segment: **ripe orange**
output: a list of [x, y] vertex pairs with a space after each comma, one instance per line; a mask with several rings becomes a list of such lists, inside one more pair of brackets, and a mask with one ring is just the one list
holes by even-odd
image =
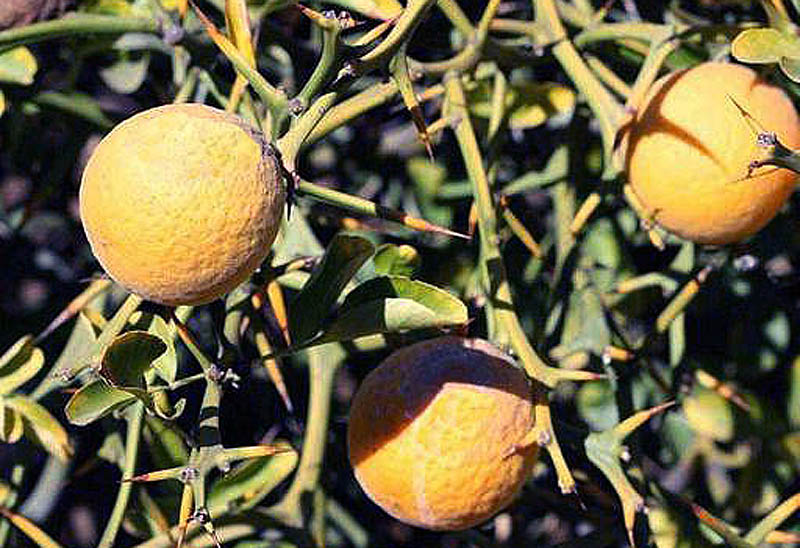
[[350, 410], [348, 436], [349, 455], [357, 480], [372, 500], [397, 519], [416, 526], [441, 530], [460, 530], [481, 523], [510, 503], [524, 483], [537, 457], [537, 447], [509, 453], [533, 426], [530, 386], [524, 373], [514, 365], [511, 359], [486, 341], [449, 336], [418, 343], [395, 352], [367, 376], [357, 391]]
[[797, 176], [793, 172], [768, 166], [757, 169], [747, 178], [750, 162], [763, 158], [765, 152], [757, 146], [755, 132], [737, 107], [736, 102], [768, 131], [775, 132], [783, 144], [792, 148], [800, 147], [800, 127], [796, 110], [783, 90], [764, 81], [752, 69], [736, 64], [709, 62], [690, 69], [669, 74], [656, 82], [639, 110], [630, 132], [626, 154], [626, 171], [633, 190], [658, 224], [681, 237], [700, 243], [725, 244], [739, 241], [757, 232], [771, 220], [793, 191]]
[[80, 214], [94, 254], [111, 277], [129, 290], [155, 302], [171, 305], [200, 304], [214, 300], [246, 280], [265, 258], [277, 234], [285, 199], [285, 192], [277, 161], [261, 135], [236, 116], [199, 104], [159, 106], [126, 120], [105, 137], [95, 149], [84, 171], [80, 191]]

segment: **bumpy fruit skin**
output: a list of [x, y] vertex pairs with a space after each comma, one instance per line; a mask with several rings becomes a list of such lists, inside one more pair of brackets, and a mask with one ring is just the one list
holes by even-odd
[[214, 300], [246, 280], [265, 258], [278, 230], [285, 200], [285, 192], [277, 162], [260, 135], [234, 115], [200, 104], [159, 106], [136, 115], [116, 127], [96, 147], [84, 171], [80, 191], [80, 212], [86, 234], [97, 259], [112, 278], [131, 291], [149, 300], [167, 305], [200, 304]]
[[764, 150], [757, 146], [755, 132], [730, 98], [734, 100], [767, 130], [776, 133], [783, 144], [791, 148], [800, 147], [800, 126], [797, 113], [790, 100], [782, 90], [762, 80], [753, 70], [740, 65], [710, 62], [665, 76], [654, 84], [638, 113], [630, 132], [626, 157], [627, 176], [634, 191], [658, 224], [681, 237], [700, 243], [720, 245], [739, 241], [757, 232], [773, 218], [794, 188], [797, 176], [788, 170], [765, 167], [756, 170], [747, 178], [749, 163], [764, 157]]
[[357, 480], [372, 500], [397, 519], [416, 526], [439, 530], [461, 530], [483, 522], [511, 502], [527, 478], [537, 456], [536, 448], [508, 454], [533, 426], [530, 387], [524, 373], [515, 366], [508, 357], [485, 340], [442, 337], [406, 347], [392, 354], [365, 378], [352, 402], [348, 430], [349, 455]]

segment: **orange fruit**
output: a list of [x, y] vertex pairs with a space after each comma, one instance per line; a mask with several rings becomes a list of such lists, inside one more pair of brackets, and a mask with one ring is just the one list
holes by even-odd
[[750, 163], [764, 157], [764, 151], [756, 143], [756, 131], [737, 107], [736, 102], [768, 131], [775, 132], [784, 145], [794, 148], [800, 147], [800, 126], [795, 108], [783, 90], [764, 81], [752, 69], [736, 64], [710, 62], [667, 75], [655, 83], [642, 104], [630, 131], [626, 153], [626, 172], [633, 190], [657, 223], [680, 237], [700, 243], [720, 245], [739, 241], [757, 232], [773, 218], [794, 189], [796, 175], [790, 171], [769, 166], [758, 168], [748, 177]]
[[136, 115], [114, 128], [96, 147], [84, 171], [80, 191], [80, 215], [93, 252], [109, 275], [127, 289], [149, 300], [167, 305], [200, 304], [214, 300], [244, 282], [266, 257], [277, 233], [285, 200], [285, 191], [278, 163], [262, 135], [234, 115], [201, 104], [183, 104], [157, 107]]
[[349, 415], [348, 435], [349, 455], [357, 480], [370, 498], [392, 516], [406, 523], [430, 529], [445, 530], [465, 529], [485, 521], [511, 502], [526, 480], [537, 457], [537, 448], [511, 451], [533, 427], [530, 387], [525, 375], [509, 357], [484, 340], [448, 336], [421, 342], [394, 352], [364, 379], [354, 398]]

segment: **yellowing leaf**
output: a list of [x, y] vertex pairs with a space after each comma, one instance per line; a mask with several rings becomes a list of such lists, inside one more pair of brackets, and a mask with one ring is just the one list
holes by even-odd
[[22, 46], [0, 53], [0, 81], [23, 85], [31, 85], [38, 68], [38, 64], [36, 59], [27, 47]]
[[[544, 123], [550, 118], [557, 115], [569, 115], [573, 111], [576, 99], [575, 92], [569, 88], [555, 83], [531, 83], [528, 82], [510, 86], [506, 95], [505, 107], [509, 115], [509, 124], [512, 129], [523, 129], [536, 127]], [[470, 112], [475, 116], [488, 119], [492, 113], [492, 87], [490, 81], [483, 81], [474, 89], [468, 92], [469, 106]]]
[[718, 441], [723, 442], [730, 441], [734, 434], [734, 419], [732, 410], [729, 402], [715, 392], [706, 388], [696, 387], [692, 394], [683, 401], [683, 409], [689, 423], [694, 431]]
[[772, 28], [747, 29], [737, 35], [731, 46], [731, 53], [740, 61], [751, 63], [775, 63], [786, 57], [800, 57], [800, 40], [786, 35]]

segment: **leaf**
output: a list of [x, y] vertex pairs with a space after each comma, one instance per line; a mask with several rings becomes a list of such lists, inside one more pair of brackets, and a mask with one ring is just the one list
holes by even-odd
[[114, 91], [121, 94], [132, 94], [140, 88], [146, 77], [150, 62], [150, 54], [145, 52], [137, 58], [131, 59], [124, 57], [120, 58], [111, 65], [100, 69], [99, 73], [105, 84]]
[[[24, 432], [24, 426], [22, 417], [11, 408], [0, 405], [0, 441], [11, 444], [16, 443], [22, 436]], [[0, 404], [3, 402], [0, 399]]]
[[105, 438], [100, 448], [97, 452], [98, 457], [108, 462], [116, 465], [121, 470], [123, 470], [125, 463], [125, 451], [124, 442], [120, 433], [118, 432], [110, 432]]
[[779, 64], [781, 69], [788, 78], [797, 83], [800, 83], [800, 58], [794, 57], [781, 57]]
[[5, 82], [23, 85], [29, 85], [33, 83], [34, 77], [38, 69], [38, 64], [36, 59], [27, 47], [22, 46], [0, 53], [0, 82]]
[[60, 460], [65, 461], [72, 455], [72, 449], [66, 432], [58, 421], [42, 406], [33, 400], [21, 395], [12, 395], [3, 398], [5, 405], [18, 413], [23, 417], [24, 422], [25, 436], [32, 441], [36, 443]]
[[128, 392], [110, 386], [103, 380], [96, 380], [84, 386], [74, 393], [65, 406], [65, 413], [70, 423], [81, 426], [89, 424], [136, 400], [136, 396]]
[[446, 291], [425, 283], [398, 276], [383, 276], [363, 283], [348, 294], [336, 318], [315, 343], [348, 340], [362, 336], [380, 333], [397, 332], [429, 328], [440, 328], [464, 325], [468, 320], [467, 309], [463, 302]]
[[103, 355], [100, 374], [111, 386], [122, 388], [145, 388], [143, 373], [153, 366], [154, 361], [167, 351], [167, 344], [159, 337], [144, 331], [130, 331], [119, 336], [108, 346]]
[[410, 277], [414, 274], [419, 267], [421, 262], [421, 257], [414, 247], [405, 244], [401, 245], [390, 244], [386, 243], [378, 247], [373, 258], [375, 272], [379, 275], [394, 275]]
[[[526, 129], [535, 127], [544, 123], [553, 116], [560, 115], [570, 115], [574, 109], [576, 101], [575, 92], [569, 88], [555, 83], [541, 83], [524, 82], [510, 85], [506, 95], [506, 110], [509, 114], [509, 126], [513, 129]], [[469, 108], [471, 114], [478, 117], [489, 119], [492, 113], [492, 84], [487, 80], [482, 80], [477, 87], [468, 92]]]
[[208, 498], [208, 506], [212, 515], [228, 509], [230, 505], [235, 503], [239, 509], [246, 509], [254, 507], [292, 473], [299, 460], [297, 452], [291, 451], [268, 457], [249, 460], [237, 466], [229, 473], [214, 483], [210, 490]]
[[693, 391], [683, 402], [683, 409], [689, 423], [694, 431], [717, 441], [723, 442], [732, 441], [734, 434], [734, 420], [733, 413], [730, 403], [724, 398], [712, 390], [696, 385]]
[[87, 317], [82, 313], [78, 313], [75, 324], [64, 348], [53, 366], [52, 371], [64, 371], [70, 369], [71, 367], [93, 351], [97, 340], [95, 329]]
[[14, 391], [37, 374], [44, 365], [45, 359], [42, 351], [33, 345], [33, 336], [27, 335], [20, 339], [0, 357], [0, 395], [9, 394]]
[[731, 53], [740, 61], [751, 63], [775, 63], [786, 57], [800, 57], [800, 41], [771, 28], [746, 29], [738, 34], [731, 44]]
[[313, 337], [319, 330], [343, 289], [374, 251], [374, 245], [364, 238], [350, 235], [338, 234], [329, 245], [321, 262], [315, 269], [300, 293], [294, 300], [289, 319], [291, 338], [295, 343], [301, 343]]
[[177, 373], [177, 355], [175, 346], [176, 330], [175, 325], [167, 322], [160, 315], [137, 312], [130, 317], [130, 323], [142, 330], [146, 330], [149, 333], [159, 338], [166, 346], [166, 351], [152, 363], [152, 367], [156, 370], [160, 377], [169, 383], [175, 382]]
[[115, 125], [103, 112], [95, 100], [90, 96], [86, 94], [78, 92], [65, 93], [54, 91], [46, 91], [38, 94], [32, 98], [33, 102], [39, 105], [53, 108], [83, 119], [94, 124], [103, 129], [110, 129]]
[[790, 381], [788, 403], [788, 415], [790, 423], [796, 430], [800, 431], [800, 357], [796, 357], [793, 362], [790, 374]]

